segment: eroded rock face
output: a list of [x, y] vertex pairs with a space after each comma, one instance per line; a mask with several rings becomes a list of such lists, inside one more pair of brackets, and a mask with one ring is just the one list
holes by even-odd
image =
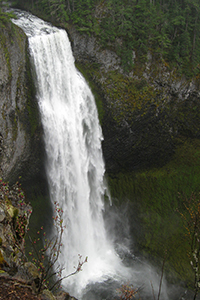
[[74, 27], [70, 27], [69, 32], [70, 36], [72, 40], [73, 53], [76, 60], [80, 62], [98, 63], [100, 68], [100, 69], [108, 71], [114, 71], [118, 70], [120, 72], [124, 71], [121, 69], [120, 65], [120, 59], [114, 51], [107, 49], [102, 49], [98, 43], [95, 37], [85, 35], [81, 35], [76, 31]]
[[163, 164], [170, 159], [182, 137], [189, 137], [200, 138], [200, 126], [199, 122], [200, 114], [200, 94], [199, 89], [200, 81], [198, 77], [189, 80], [179, 74], [154, 53], [148, 53], [146, 61], [142, 62], [137, 58], [137, 53], [133, 52], [133, 59], [134, 67], [129, 73], [123, 71], [120, 59], [114, 51], [102, 49], [95, 38], [80, 34], [71, 26], [68, 30], [72, 42], [73, 52], [76, 60], [91, 80], [97, 85], [103, 102], [104, 116], [101, 122], [104, 136], [103, 149], [106, 164], [106, 168], [108, 172], [130, 171], [152, 166], [158, 166]]
[[13, 182], [18, 178], [18, 176], [23, 174], [24, 179], [28, 179], [39, 171], [41, 160], [42, 145], [41, 138], [41, 125], [35, 96], [34, 87], [31, 76], [27, 47], [27, 40], [22, 30], [11, 23], [8, 27], [0, 29], [0, 59], [1, 63], [0, 68], [0, 177]]

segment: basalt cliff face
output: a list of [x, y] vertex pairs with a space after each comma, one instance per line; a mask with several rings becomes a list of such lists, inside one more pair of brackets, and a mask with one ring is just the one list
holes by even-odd
[[38, 173], [41, 165], [42, 151], [41, 126], [32, 78], [31, 76], [26, 37], [22, 30], [11, 23], [5, 27], [0, 29], [0, 110], [0, 177], [13, 182], [22, 174], [24, 180], [28, 180]]
[[133, 52], [133, 61], [134, 67], [129, 73], [123, 71], [120, 59], [113, 50], [105, 49], [101, 48], [96, 38], [78, 33], [72, 25], [68, 30], [69, 35], [72, 42], [73, 52], [78, 66], [90, 82], [94, 82], [98, 90], [97, 93], [101, 96], [104, 114], [101, 120], [104, 137], [103, 148], [107, 171], [113, 173], [124, 170], [129, 171], [136, 170], [146, 167], [162, 165], [168, 161], [176, 149], [177, 144], [181, 143], [183, 137], [200, 138], [199, 122], [200, 112], [200, 94], [199, 87], [200, 81], [198, 77], [188, 80], [176, 72], [176, 66], [172, 69], [161, 57], [157, 57], [155, 53], [148, 53], [147, 58], [142, 61], [137, 58], [137, 53]]

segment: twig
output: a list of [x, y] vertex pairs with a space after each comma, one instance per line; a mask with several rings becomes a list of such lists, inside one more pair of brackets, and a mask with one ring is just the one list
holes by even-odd
[[156, 300], [153, 286], [152, 281], [151, 282], [152, 292], [154, 300]]

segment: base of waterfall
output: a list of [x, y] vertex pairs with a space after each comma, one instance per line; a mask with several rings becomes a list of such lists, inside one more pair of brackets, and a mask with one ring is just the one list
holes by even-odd
[[[135, 299], [149, 300], [158, 299], [158, 294], [160, 293], [159, 299], [164, 300], [187, 300], [189, 296], [193, 294], [192, 291], [188, 290], [183, 286], [175, 284], [169, 284], [166, 280], [164, 275], [162, 279], [162, 270], [158, 270], [147, 262], [142, 259], [135, 257], [129, 253], [124, 253], [123, 262], [119, 257], [118, 264], [113, 267], [110, 272], [102, 274], [102, 269], [94, 269], [98, 266], [94, 265], [93, 276], [87, 278], [87, 268], [85, 264], [81, 273], [74, 276], [71, 281], [67, 280], [63, 282], [63, 288], [79, 300], [109, 300], [130, 299], [128, 298], [122, 298], [122, 286], [125, 285], [138, 291], [137, 295], [135, 295]], [[112, 274], [114, 268], [116, 272]]]

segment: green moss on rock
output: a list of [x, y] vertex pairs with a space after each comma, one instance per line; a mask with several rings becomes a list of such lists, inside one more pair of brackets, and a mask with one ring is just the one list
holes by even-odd
[[6, 41], [6, 37], [3, 33], [1, 29], [0, 31], [0, 42], [2, 49], [3, 49], [6, 61], [8, 70], [9, 72], [9, 76], [8, 80], [10, 81], [12, 77], [12, 72], [10, 60], [10, 56]]

